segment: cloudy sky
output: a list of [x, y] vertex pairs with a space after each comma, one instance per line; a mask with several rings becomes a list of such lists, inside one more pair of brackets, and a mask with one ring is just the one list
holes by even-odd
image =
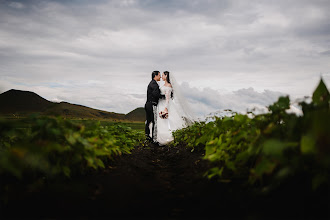
[[243, 111], [254, 106], [261, 107], [272, 103], [279, 95], [288, 94], [293, 99], [311, 95], [321, 76], [330, 87], [330, 1], [326, 0], [187, 0], [99, 0], [92, 1], [82, 0], [43, 1], [39, 0], [15, 1], [0, 0], [0, 93], [13, 89], [32, 91], [51, 101], [66, 101], [112, 112], [127, 113], [137, 107], [143, 107], [146, 99], [146, 88], [153, 70], [163, 71], [168, 70], [176, 76], [191, 106], [200, 115], [219, 110], [231, 108], [236, 111]]

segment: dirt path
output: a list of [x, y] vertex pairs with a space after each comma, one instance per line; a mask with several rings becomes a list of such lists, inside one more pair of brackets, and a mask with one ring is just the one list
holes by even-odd
[[[132, 154], [119, 157], [112, 163], [110, 167], [102, 171], [79, 177], [74, 178], [65, 182], [50, 183], [40, 191], [18, 193], [17, 198], [9, 202], [9, 206], [5, 207], [4, 216], [8, 218], [59, 219], [67, 218], [72, 219], [123, 219], [127, 218], [158, 219], [204, 219], [216, 217], [223, 219], [263, 219], [292, 218], [301, 219], [305, 214], [296, 212], [299, 208], [299, 195], [293, 194], [294, 200], [290, 201], [291, 196], [281, 200], [281, 194], [277, 198], [265, 197], [255, 197], [238, 181], [229, 183], [222, 183], [208, 180], [202, 176], [209, 166], [207, 162], [201, 159], [203, 152], [191, 151], [182, 147], [160, 147], [151, 145], [147, 147], [138, 147], [133, 150]], [[287, 207], [291, 202], [295, 202], [296, 206]], [[292, 212], [285, 214], [287, 210]]]

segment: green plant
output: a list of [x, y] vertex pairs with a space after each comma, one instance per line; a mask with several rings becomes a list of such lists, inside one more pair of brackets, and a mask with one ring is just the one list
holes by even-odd
[[88, 169], [105, 168], [105, 164], [115, 156], [129, 153], [134, 147], [142, 143], [144, 137], [143, 132], [134, 130], [129, 127], [116, 123], [111, 125], [103, 126], [99, 122], [88, 123], [88, 128], [83, 124], [63, 119], [60, 117], [54, 118], [32, 116], [20, 122], [20, 126], [15, 122], [8, 120], [1, 120], [0, 125], [0, 174], [6, 174], [21, 178], [28, 176], [56, 178], [58, 176], [65, 176], [69, 177], [72, 173], [82, 173]]
[[210, 161], [213, 166], [206, 174], [209, 178], [216, 177], [230, 179], [238, 177], [243, 178], [251, 184], [259, 184], [269, 186], [274, 186], [290, 178], [301, 175], [304, 176], [314, 190], [323, 185], [329, 186], [330, 182], [330, 105], [330, 97], [329, 92], [322, 79], [313, 94], [312, 102], [308, 103], [305, 100], [299, 103], [303, 112], [301, 116], [287, 112], [290, 107], [290, 101], [289, 97], [280, 97], [278, 101], [268, 107], [269, 113], [251, 116], [235, 113], [230, 117], [214, 117], [211, 122], [198, 122], [189, 127], [174, 132], [175, 144], [182, 144], [193, 149], [197, 147], [205, 149], [205, 154], [204, 159]]

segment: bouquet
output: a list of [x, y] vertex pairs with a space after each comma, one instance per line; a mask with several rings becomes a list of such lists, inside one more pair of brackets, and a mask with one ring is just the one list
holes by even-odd
[[165, 119], [169, 118], [168, 117], [168, 112], [160, 111], [159, 114], [160, 118]]

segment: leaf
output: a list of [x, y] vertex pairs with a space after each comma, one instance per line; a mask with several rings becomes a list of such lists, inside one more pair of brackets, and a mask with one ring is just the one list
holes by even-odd
[[290, 108], [290, 101], [289, 96], [284, 96], [286, 97], [280, 96], [282, 97], [279, 97], [278, 101], [274, 103], [275, 104], [269, 106], [268, 109], [274, 113], [280, 112]]
[[224, 168], [225, 167], [221, 167], [219, 170], [219, 167], [214, 167], [210, 169], [206, 174], [209, 179], [210, 179], [215, 176], [221, 176]]
[[276, 177], [279, 179], [283, 179], [287, 177], [292, 173], [292, 169], [289, 167], [285, 167], [281, 169], [276, 173]]
[[282, 142], [274, 139], [273, 139], [265, 142], [263, 146], [263, 150], [262, 150], [265, 155], [274, 156], [278, 157], [282, 155], [283, 151], [286, 147], [285, 143]]
[[235, 163], [231, 161], [227, 160], [229, 161], [226, 161], [226, 165], [228, 169], [235, 171], [236, 170]]
[[315, 190], [324, 183], [325, 183], [329, 180], [328, 179], [329, 176], [325, 174], [318, 174], [314, 176], [312, 180], [312, 189]]
[[306, 136], [302, 136], [300, 145], [300, 149], [303, 154], [312, 154], [316, 153], [315, 140], [312, 135], [304, 135]]
[[104, 168], [105, 168], [103, 161], [99, 159], [96, 159], [96, 163], [99, 167]]
[[63, 165], [62, 170], [65, 176], [70, 177], [71, 171], [69, 167], [65, 166], [64, 167]]
[[251, 156], [248, 150], [241, 152], [238, 154], [237, 153], [236, 160], [237, 162], [242, 161], [247, 161], [250, 157]]
[[66, 139], [68, 142], [69, 143], [72, 145], [76, 144], [76, 138], [72, 135], [74, 134], [69, 134], [65, 135]]
[[89, 156], [86, 156], [84, 157], [87, 162], [87, 164], [89, 167], [93, 167], [95, 170], [97, 168], [95, 164], [94, 165], [94, 161], [93, 158]]
[[209, 155], [215, 152], [216, 151], [216, 147], [215, 143], [216, 144], [218, 140], [216, 137], [216, 140], [211, 140], [213, 141], [208, 142], [205, 148], [205, 154], [208, 155]]
[[276, 166], [276, 164], [275, 163], [270, 161], [270, 160], [264, 158], [264, 159], [261, 160], [257, 165], [255, 169], [255, 173], [256, 175], [261, 177], [262, 175], [266, 173], [267, 174], [271, 173], [274, 169]]
[[234, 116], [234, 120], [238, 122], [242, 122], [241, 123], [246, 121], [247, 117], [246, 115], [238, 114]]
[[317, 104], [318, 105], [324, 103], [328, 104], [329, 105], [330, 98], [330, 94], [322, 78], [321, 79], [319, 85], [317, 87], [314, 92], [312, 97], [313, 103]]

